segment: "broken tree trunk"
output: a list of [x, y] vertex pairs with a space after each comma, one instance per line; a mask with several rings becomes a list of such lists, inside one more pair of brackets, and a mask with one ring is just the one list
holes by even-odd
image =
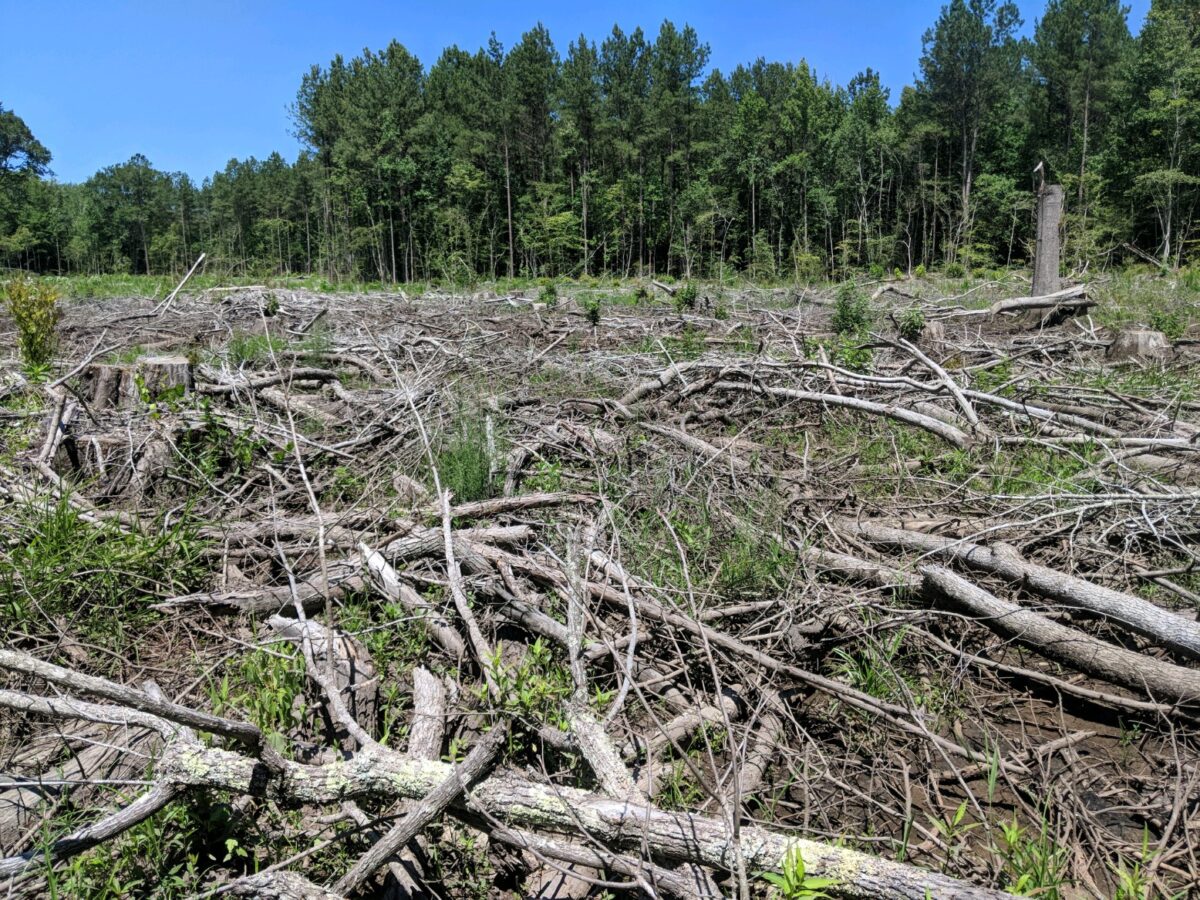
[[1060, 288], [1059, 272], [1061, 247], [1060, 230], [1064, 205], [1064, 190], [1060, 184], [1043, 185], [1038, 198], [1037, 232], [1032, 292], [1033, 296], [1043, 296], [1057, 292]]
[[[344, 697], [347, 709], [364, 731], [374, 737], [377, 730], [379, 678], [367, 650], [356, 638], [339, 630], [333, 630], [333, 684]], [[306, 637], [310, 642], [316, 662], [323, 667], [328, 663], [330, 629], [323, 624], [310, 620], [302, 621], [274, 614], [268, 621], [268, 625], [281, 637], [299, 645]], [[336, 724], [330, 721], [331, 730], [337, 731]], [[344, 741], [348, 741], [348, 735], [338, 735]]]
[[[604, 797], [573, 788], [536, 783], [509, 772], [488, 777], [473, 790], [469, 807], [460, 799], [452, 805], [497, 820], [508, 827], [579, 831], [614, 847], [648, 852], [651, 856], [733, 870], [738, 852], [750, 871], [779, 870], [787, 853], [793, 849], [802, 854], [810, 876], [834, 878], [840, 896], [856, 898], [892, 898], [918, 900], [931, 896], [956, 900], [1011, 900], [1011, 894], [970, 884], [895, 861], [754, 826], [743, 826], [735, 839], [724, 821], [699, 815], [665, 811], [649, 805]], [[447, 763], [414, 760], [386, 750], [363, 751], [351, 759], [323, 766], [311, 766], [285, 761], [278, 776], [269, 774], [258, 760], [229, 751], [192, 745], [164, 756], [158, 773], [170, 783], [202, 786], [244, 794], [272, 795], [286, 802], [325, 803], [365, 796], [423, 798], [448, 779], [455, 767]]]

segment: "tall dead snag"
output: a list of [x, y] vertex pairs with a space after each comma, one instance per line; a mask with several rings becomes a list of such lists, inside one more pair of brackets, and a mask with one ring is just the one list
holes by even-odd
[[1061, 249], [1060, 231], [1064, 205], [1064, 190], [1060, 184], [1042, 185], [1038, 197], [1037, 233], [1032, 294], [1037, 297], [1057, 292], [1061, 287], [1059, 273]]

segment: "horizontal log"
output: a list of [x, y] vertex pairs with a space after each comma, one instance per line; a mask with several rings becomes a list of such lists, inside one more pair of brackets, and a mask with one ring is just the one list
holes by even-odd
[[926, 566], [921, 569], [925, 594], [940, 598], [952, 607], [959, 609], [997, 634], [1017, 641], [1054, 660], [1066, 663], [1083, 672], [1117, 685], [1141, 692], [1156, 700], [1192, 705], [1200, 700], [1200, 672], [1104, 642], [1077, 629], [1051, 620], [1035, 612], [997, 597], [953, 572], [939, 566]]
[[1194, 659], [1200, 659], [1200, 623], [1192, 621], [1140, 598], [1025, 560], [1013, 551], [1005, 551], [965, 541], [885, 526], [878, 523], [841, 518], [836, 526], [844, 532], [878, 544], [884, 544], [959, 562], [971, 568], [997, 574], [1026, 589], [1058, 602], [1067, 608], [1095, 613], [1179, 654]]
[[[919, 900], [932, 896], [954, 900], [1011, 900], [1012, 895], [890, 860], [758, 827], [742, 826], [735, 844], [723, 820], [685, 813], [669, 812], [642, 803], [607, 798], [577, 789], [533, 782], [512, 772], [490, 776], [472, 791], [469, 806], [460, 798], [455, 808], [484, 813], [509, 827], [583, 832], [614, 847], [676, 861], [734, 870], [739, 857], [753, 871], [778, 870], [790, 849], [800, 850], [809, 876], [834, 878], [839, 893], [844, 897]], [[279, 775], [272, 775], [259, 761], [227, 750], [189, 746], [168, 754], [160, 761], [158, 774], [171, 784], [203, 787], [272, 798], [287, 804], [324, 804], [367, 797], [421, 799], [447, 780], [454, 765], [411, 758], [381, 749], [365, 751], [347, 760], [316, 767], [287, 761]]]

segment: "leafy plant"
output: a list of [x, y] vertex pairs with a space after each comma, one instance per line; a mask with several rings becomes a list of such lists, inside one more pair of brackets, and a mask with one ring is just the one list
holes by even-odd
[[898, 331], [901, 337], [909, 341], [914, 341], [918, 340], [925, 327], [926, 321], [923, 312], [918, 308], [913, 307], [906, 310], [900, 315], [898, 322]]
[[854, 688], [877, 698], [887, 700], [895, 699], [902, 694], [903, 680], [896, 670], [894, 662], [900, 650], [905, 634], [905, 629], [900, 629], [886, 641], [880, 644], [872, 640], [859, 652], [853, 652], [843, 647], [836, 648], [831, 655], [836, 660], [835, 671]]
[[951, 262], [946, 264], [944, 271], [945, 276], [952, 279], [962, 278], [965, 274], [965, 269], [963, 265], [957, 262]]
[[692, 310], [696, 307], [699, 294], [697, 286], [693, 282], [688, 282], [681, 286], [676, 292], [673, 298], [676, 309], [680, 312], [687, 310]]
[[1051, 898], [1060, 897], [1059, 890], [1065, 879], [1068, 851], [1066, 847], [1058, 844], [1049, 833], [1049, 825], [1044, 816], [1037, 832], [1032, 834], [1014, 818], [1011, 822], [1002, 822], [1000, 828], [1002, 841], [998, 850], [1005, 863], [1005, 871], [1009, 880], [1005, 889], [1015, 893]]
[[782, 900], [819, 900], [830, 897], [828, 889], [838, 887], [838, 881], [832, 878], [809, 876], [802, 851], [797, 847], [790, 847], [783, 859], [780, 872], [767, 872], [759, 873], [759, 877], [773, 886]]
[[207, 568], [200, 557], [202, 547], [189, 516], [177, 517], [171, 527], [156, 534], [148, 522], [144, 531], [124, 531], [104, 520], [87, 524], [65, 499], [57, 501], [41, 500], [12, 508], [8, 546], [0, 549], [0, 618], [12, 629], [36, 635], [66, 632], [84, 636], [113, 650], [122, 645], [128, 633], [135, 633], [159, 615], [148, 607], [146, 599], [166, 592], [187, 593], [201, 586]]
[[539, 301], [551, 308], [556, 307], [558, 302], [558, 296], [556, 284], [553, 282], [547, 282], [541, 289], [539, 293]]
[[925, 264], [918, 264], [913, 271], [914, 277], [919, 278], [917, 279], [925, 278], [927, 274], [927, 270]]
[[594, 327], [598, 326], [600, 322], [601, 306], [599, 298], [594, 296], [590, 296], [583, 301], [583, 309], [585, 317], [589, 323]]
[[851, 282], [844, 282], [837, 290], [832, 321], [832, 326], [837, 333], [846, 335], [862, 333], [871, 323], [871, 314], [869, 301], [865, 294]]
[[18, 331], [18, 347], [25, 370], [35, 381], [45, 378], [57, 347], [56, 328], [61, 315], [58, 305], [60, 295], [57, 289], [48, 281], [21, 276], [10, 280], [4, 286], [5, 303]]
[[238, 332], [231, 337], [226, 348], [227, 359], [231, 366], [240, 367], [244, 365], [259, 366], [265, 363], [273, 352], [277, 352], [285, 348], [286, 344], [283, 340], [268, 335]]

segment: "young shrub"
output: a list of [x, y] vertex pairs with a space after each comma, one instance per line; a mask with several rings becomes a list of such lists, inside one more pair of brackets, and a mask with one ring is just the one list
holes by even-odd
[[924, 264], [918, 264], [914, 270], [914, 276], [917, 278], [925, 278], [927, 274], [927, 270]]
[[584, 314], [589, 324], [595, 327], [599, 325], [600, 321], [600, 301], [598, 297], [592, 296], [584, 300], [583, 305]]
[[851, 282], [847, 282], [838, 287], [832, 321], [832, 326], [837, 333], [845, 335], [861, 333], [869, 326], [871, 318], [869, 298]]
[[51, 283], [28, 277], [17, 277], [7, 282], [4, 287], [5, 304], [14, 321], [18, 334], [18, 346], [25, 371], [32, 379], [39, 380], [47, 375], [57, 346], [56, 327], [62, 314], [57, 305], [61, 295]]
[[916, 307], [905, 310], [900, 316], [898, 322], [898, 331], [901, 337], [911, 342], [918, 340], [925, 326], [925, 318], [923, 312]]
[[874, 263], [869, 266], [869, 273], [872, 279], [882, 279], [885, 275], [885, 270], [882, 264]]
[[901, 269], [898, 266], [893, 268], [893, 278], [898, 279], [903, 279], [904, 275]]
[[677, 311], [681, 312], [695, 309], [699, 294], [698, 289], [693, 283], [689, 282], [681, 286], [676, 292], [673, 299]]
[[965, 275], [965, 269], [959, 262], [950, 262], [945, 267], [944, 272], [946, 277], [954, 279], [961, 278]]
[[558, 300], [557, 288], [554, 282], [547, 282], [541, 289], [539, 293], [539, 300], [548, 307], [553, 308], [557, 306]]

